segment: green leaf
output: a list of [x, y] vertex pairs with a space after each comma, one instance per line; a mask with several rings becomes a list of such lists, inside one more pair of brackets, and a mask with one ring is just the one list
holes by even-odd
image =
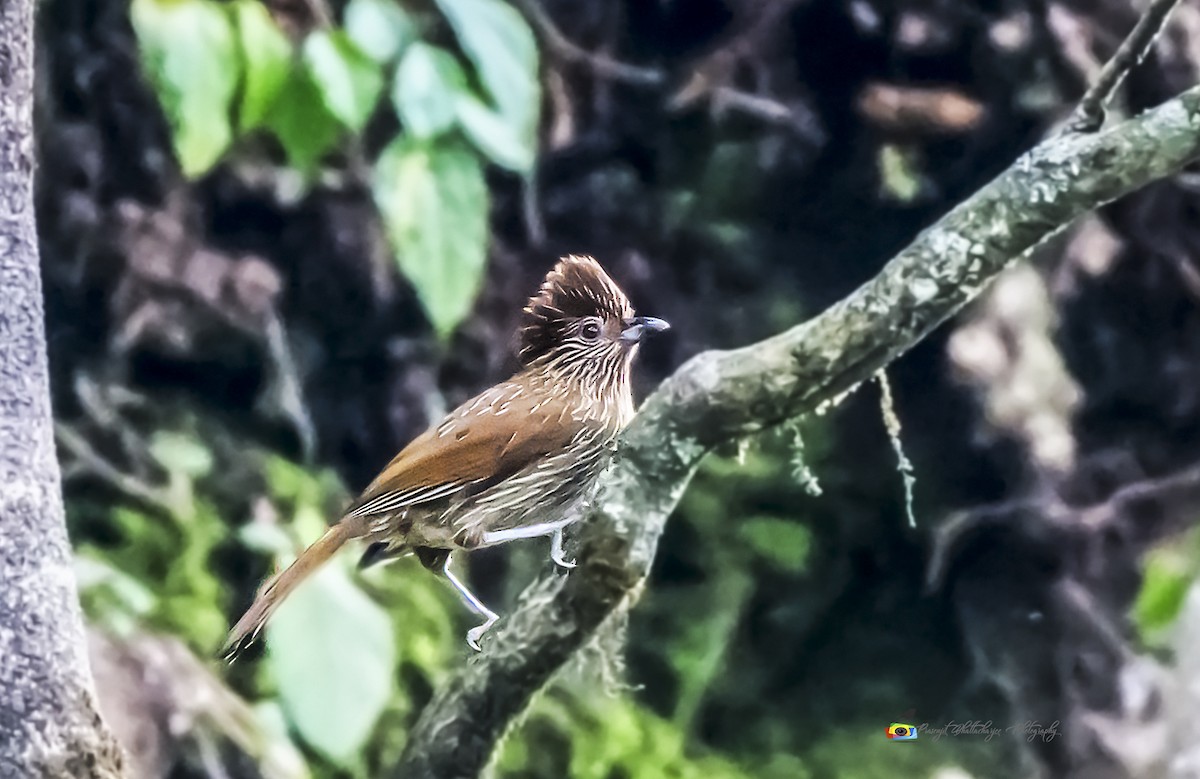
[[878, 150], [878, 161], [880, 180], [884, 194], [904, 204], [911, 203], [920, 195], [923, 184], [920, 163], [918, 147], [910, 147], [898, 144], [885, 144]]
[[258, 725], [259, 731], [256, 743], [257, 751], [250, 753], [261, 767], [261, 777], [279, 777], [283, 779], [309, 779], [312, 775], [307, 767], [307, 762], [290, 737], [286, 716], [277, 701], [273, 700], [256, 701], [252, 706], [254, 718]]
[[283, 146], [290, 165], [306, 173], [311, 173], [316, 167], [321, 158], [331, 149], [342, 131], [339, 122], [325, 106], [319, 89], [305, 68], [295, 68], [292, 72], [274, 106], [266, 118], [266, 123]]
[[267, 458], [263, 466], [263, 472], [272, 497], [282, 501], [289, 501], [297, 503], [316, 503], [320, 500], [316, 480], [304, 467], [281, 456], [273, 455]]
[[398, 138], [386, 148], [376, 164], [374, 194], [401, 270], [414, 287], [437, 333], [447, 338], [470, 312], [483, 278], [486, 256], [488, 194], [478, 157], [460, 143], [426, 144]]
[[233, 140], [230, 111], [240, 73], [233, 26], [223, 6], [210, 0], [132, 0], [131, 17], [148, 71], [172, 128], [172, 139], [183, 173], [190, 178], [207, 172], [220, 158]]
[[344, 27], [349, 38], [358, 46], [361, 51], [381, 65], [391, 62], [405, 46], [416, 37], [415, 25], [395, 0], [349, 0], [344, 13]]
[[102, 591], [107, 601], [105, 605], [114, 608], [118, 608], [130, 615], [140, 617], [150, 613], [157, 603], [157, 598], [153, 592], [134, 577], [100, 557], [96, 551], [89, 549], [87, 553], [77, 554], [74, 558], [74, 574], [78, 588], [86, 601], [97, 591]]
[[497, 165], [518, 172], [526, 172], [533, 167], [535, 149], [523, 138], [497, 113], [473, 95], [459, 95], [455, 101], [456, 116], [465, 134], [481, 152]]
[[1169, 550], [1160, 550], [1149, 555], [1146, 562], [1144, 579], [1133, 609], [1135, 621], [1143, 635], [1160, 630], [1172, 624], [1180, 613], [1194, 578], [1184, 562]]
[[803, 571], [807, 562], [811, 545], [811, 534], [806, 526], [790, 521], [778, 518], [765, 516], [747, 519], [740, 524], [739, 534], [752, 550], [777, 568], [786, 572], [797, 573]]
[[244, 80], [239, 111], [239, 122], [243, 131], [261, 126], [284, 87], [293, 65], [293, 47], [260, 0], [237, 0], [232, 6], [236, 26], [238, 43], [245, 67]]
[[508, 3], [501, 0], [436, 0], [453, 29], [461, 46], [474, 65], [480, 79], [496, 106], [499, 116], [509, 127], [512, 134], [532, 159], [536, 148], [538, 118], [541, 98], [540, 83], [538, 77], [538, 55], [534, 35], [520, 13]]
[[274, 556], [284, 555], [293, 551], [295, 547], [295, 542], [281, 526], [277, 524], [262, 522], [250, 522], [237, 530], [237, 538], [249, 549]]
[[211, 452], [198, 440], [194, 437], [179, 433], [160, 431], [154, 435], [149, 447], [150, 453], [160, 465], [168, 471], [181, 473], [192, 478], [202, 478], [212, 471], [213, 461]]
[[466, 76], [454, 55], [443, 49], [417, 41], [408, 48], [397, 69], [392, 94], [392, 99], [406, 132], [417, 138], [426, 139], [449, 130], [454, 124], [456, 112], [455, 103], [456, 97], [468, 89]]
[[373, 111], [383, 86], [383, 78], [378, 65], [358, 48], [342, 30], [319, 30], [309, 35], [304, 44], [303, 58], [326, 108], [348, 128], [356, 132], [360, 131]]
[[355, 764], [391, 694], [396, 657], [392, 627], [386, 612], [355, 585], [344, 566], [335, 562], [322, 567], [291, 594], [265, 628], [269, 665], [279, 685], [281, 702], [290, 723], [307, 743], [335, 763], [344, 766]]
[[316, 506], [324, 505], [329, 495], [341, 492], [341, 486], [334, 474], [328, 470], [315, 472], [277, 455], [269, 455], [262, 466], [271, 497], [278, 501]]

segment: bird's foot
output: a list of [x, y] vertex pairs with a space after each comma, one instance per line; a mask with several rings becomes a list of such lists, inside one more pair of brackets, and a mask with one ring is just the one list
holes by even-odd
[[573, 560], [568, 560], [565, 556], [564, 541], [562, 528], [558, 528], [552, 536], [551, 547], [551, 558], [555, 564], [566, 570], [574, 569], [578, 564]]
[[469, 646], [477, 652], [482, 651], [480, 640], [483, 636], [498, 620], [498, 616], [493, 613], [487, 619], [484, 623], [468, 631], [466, 639]]
[[486, 619], [484, 623], [468, 631], [466, 639], [469, 646], [477, 652], [481, 651], [480, 638], [498, 621], [499, 616], [480, 601], [451, 570], [453, 554], [447, 553], [443, 565], [443, 573], [452, 585], [472, 608]]

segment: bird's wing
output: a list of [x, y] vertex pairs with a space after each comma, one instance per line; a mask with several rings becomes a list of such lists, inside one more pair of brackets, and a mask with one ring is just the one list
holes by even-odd
[[490, 389], [461, 405], [441, 422], [418, 437], [396, 455], [346, 512], [347, 517], [369, 516], [393, 512], [407, 507], [447, 497], [468, 486], [487, 486], [514, 474], [537, 459], [567, 446], [582, 426], [572, 417], [571, 409], [561, 396], [534, 395], [519, 383], [505, 382]]

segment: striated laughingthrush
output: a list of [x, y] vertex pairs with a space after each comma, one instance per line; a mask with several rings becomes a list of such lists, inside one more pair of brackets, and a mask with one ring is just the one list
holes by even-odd
[[467, 632], [467, 642], [478, 651], [480, 637], [499, 619], [450, 570], [453, 553], [531, 537], [552, 536], [551, 555], [557, 565], [575, 567], [563, 557], [562, 528], [578, 516], [577, 504], [609, 461], [619, 433], [634, 415], [629, 369], [643, 335], [668, 328], [665, 320], [635, 316], [628, 298], [593, 258], [569, 255], [551, 270], [524, 310], [519, 356], [522, 367], [515, 375], [467, 401], [401, 450], [345, 512], [342, 518], [281, 573], [266, 582], [253, 603], [231, 631], [225, 649], [230, 656], [252, 641], [281, 602], [307, 577], [349, 540], [364, 538], [368, 543], [359, 567], [413, 553], [428, 570], [439, 570], [485, 622]]

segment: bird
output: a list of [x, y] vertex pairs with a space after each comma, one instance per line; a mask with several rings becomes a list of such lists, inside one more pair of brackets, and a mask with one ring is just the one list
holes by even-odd
[[231, 629], [222, 653], [231, 660], [253, 642], [277, 608], [304, 580], [351, 540], [366, 541], [359, 568], [412, 554], [429, 570], [440, 573], [484, 622], [467, 632], [467, 645], [480, 652], [482, 636], [500, 619], [452, 571], [455, 554], [521, 539], [550, 536], [552, 561], [566, 570], [576, 566], [563, 552], [563, 528], [579, 517], [592, 485], [611, 460], [619, 434], [635, 415], [630, 369], [644, 336], [670, 329], [666, 320], [636, 314], [627, 296], [593, 257], [569, 254], [556, 263], [523, 310], [518, 339], [518, 372], [466, 401], [405, 446], [349, 506], [338, 520], [288, 567], [264, 583], [250, 607]]

